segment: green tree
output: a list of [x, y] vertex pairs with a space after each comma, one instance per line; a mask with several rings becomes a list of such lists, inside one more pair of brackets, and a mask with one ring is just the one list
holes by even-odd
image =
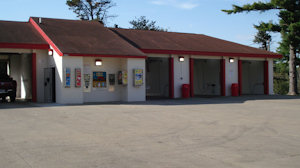
[[[272, 39], [271, 35], [266, 31], [262, 30], [260, 30], [258, 29], [257, 35], [256, 33], [254, 40], [253, 41], [253, 42], [261, 45], [260, 48], [265, 49], [263, 50], [268, 50], [268, 51], [270, 50], [270, 46]], [[255, 28], [258, 26], [254, 25]]]
[[261, 22], [257, 29], [277, 32], [281, 32], [282, 38], [283, 39], [281, 43], [283, 45], [288, 46], [289, 58], [289, 90], [288, 95], [296, 95], [298, 91], [297, 88], [297, 82], [296, 59], [296, 54], [299, 50], [297, 51], [300, 41], [300, 0], [271, 0], [268, 2], [255, 2], [251, 4], [247, 4], [242, 6], [234, 5], [232, 10], [221, 10], [225, 13], [232, 14], [244, 12], [258, 11], [263, 12], [270, 10], [280, 10], [278, 15], [279, 19], [279, 23], [271, 23], [273, 22], [265, 23]]
[[148, 20], [145, 16], [142, 16], [140, 17], [135, 20], [133, 20], [129, 22], [132, 26], [131, 29], [145, 30], [158, 31], [167, 31], [167, 29], [164, 29], [158, 26], [156, 26], [156, 21], [152, 21]]
[[69, 7], [70, 10], [74, 10], [72, 11], [82, 20], [97, 20], [103, 23], [105, 23], [107, 19], [111, 17], [115, 17], [116, 16], [108, 15], [108, 11], [111, 7], [115, 6], [115, 3], [112, 2], [112, 0], [67, 0], [66, 3]]

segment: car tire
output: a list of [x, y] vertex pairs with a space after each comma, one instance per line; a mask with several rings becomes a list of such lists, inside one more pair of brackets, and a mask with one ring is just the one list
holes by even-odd
[[16, 98], [15, 96], [11, 96], [10, 99], [11, 102], [15, 102]]

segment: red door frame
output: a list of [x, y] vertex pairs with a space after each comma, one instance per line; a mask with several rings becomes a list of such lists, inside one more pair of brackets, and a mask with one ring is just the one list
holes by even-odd
[[169, 59], [169, 98], [173, 99], [174, 97], [174, 59], [175, 58], [171, 57]]
[[225, 82], [226, 78], [225, 70], [226, 64], [225, 59], [221, 59], [220, 62], [220, 74], [221, 72], [220, 76], [221, 80], [220, 79], [221, 87], [221, 96], [226, 96], [226, 80]]
[[189, 59], [189, 64], [190, 78], [190, 96], [193, 97], [194, 97], [194, 59], [192, 58]]
[[37, 81], [36, 70], [37, 72], [36, 63], [36, 53], [32, 53], [32, 102], [37, 102]]
[[265, 60], [264, 63], [264, 93], [265, 95], [269, 95], [269, 65], [267, 60]]
[[239, 91], [239, 95], [242, 95], [242, 60], [238, 60], [238, 79]]

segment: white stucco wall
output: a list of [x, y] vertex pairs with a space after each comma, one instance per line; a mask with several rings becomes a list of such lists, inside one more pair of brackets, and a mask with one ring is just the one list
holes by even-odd
[[49, 56], [48, 59], [48, 67], [55, 67], [55, 89], [56, 99], [56, 103], [64, 103], [62, 95], [63, 95], [63, 58], [60, 56], [54, 51], [53, 54], [53, 56]]
[[[48, 62], [50, 56], [48, 55], [48, 51], [46, 50], [36, 50], [34, 51], [36, 54], [36, 66], [37, 90], [37, 102], [44, 102], [44, 68], [50, 67]], [[52, 66], [55, 67], [55, 65]]]
[[[104, 102], [117, 101], [121, 101], [122, 95], [122, 89], [125, 89], [126, 86], [120, 85], [118, 85], [117, 76], [118, 78], [118, 71], [122, 71], [122, 63], [121, 59], [115, 58], [102, 58], [100, 59], [104, 62], [102, 66], [96, 66], [95, 64], [95, 60], [96, 58], [89, 57], [85, 57], [84, 56], [83, 61], [84, 66], [89, 67], [90, 71], [91, 72], [87, 72], [83, 71], [82, 78], [84, 73], [85, 74], [90, 74], [91, 78], [90, 83], [90, 92], [84, 92], [83, 94], [84, 98], [84, 102]], [[92, 86], [93, 76], [93, 72], [106, 72], [107, 77], [106, 80], [106, 87], [104, 88], [95, 88]], [[114, 74], [115, 76], [115, 84], [110, 86], [109, 82], [109, 74]]]
[[181, 98], [182, 96], [182, 85], [184, 84], [188, 84], [190, 83], [189, 74], [189, 56], [185, 55], [180, 55], [184, 57], [184, 62], [179, 62], [179, 55], [174, 55], [172, 55], [174, 59], [174, 98]]
[[226, 96], [231, 96], [231, 87], [233, 83], [238, 83], [238, 59], [236, 58], [234, 58], [234, 62], [232, 63], [229, 62], [229, 57], [224, 57], [225, 61], [225, 82], [226, 92]]
[[[105, 58], [64, 56], [59, 56], [54, 50], [54, 56], [49, 57], [48, 66], [51, 67], [55, 67], [56, 71], [56, 102], [62, 104], [81, 104], [87, 102], [100, 102], [123, 101], [145, 101], [145, 77], [145, 59], [127, 58]], [[93, 76], [93, 72], [97, 72], [101, 71], [106, 72], [107, 78], [107, 88], [92, 88]], [[143, 69], [144, 73], [144, 82], [143, 86], [137, 87], [133, 86], [133, 69]], [[84, 78], [85, 70], [84, 65], [90, 65], [90, 73], [91, 77], [90, 84], [91, 92], [84, 92]], [[124, 86], [122, 85], [118, 85], [117, 76], [118, 71], [128, 71], [128, 85]], [[65, 75], [65, 68], [71, 68], [71, 87], [67, 89], [64, 85]], [[81, 68], [81, 87], [76, 89], [75, 85], [75, 68]], [[115, 84], [111, 86], [109, 83], [109, 74], [115, 74], [116, 79]], [[100, 59], [104, 62], [102, 66], [95, 66], [95, 59]]]
[[[68, 104], [81, 104], [84, 102], [83, 97], [83, 90], [82, 86], [77, 88], [76, 86], [75, 88], [75, 68], [79, 68], [81, 69], [81, 73], [82, 75], [83, 65], [83, 57], [63, 56], [62, 59], [62, 65], [63, 65], [62, 69], [63, 75], [62, 75], [64, 78], [64, 75], [65, 68], [70, 68], [71, 70], [71, 87], [69, 88], [65, 88], [64, 83], [64, 79], [63, 77], [62, 83], [63, 82], [61, 85], [62, 87], [61, 98], [61, 102], [59, 103]], [[80, 81], [82, 81], [81, 84], [83, 83], [83, 79]]]
[[[127, 89], [127, 96], [125, 100], [122, 101], [130, 101], [128, 102], [137, 101], [145, 101], [146, 99], [146, 85], [145, 81], [146, 77], [145, 68], [145, 59], [142, 59], [128, 58], [127, 61], [128, 80], [128, 84], [126, 88], [124, 89]], [[135, 69], [143, 69], [143, 80], [144, 82], [142, 86], [136, 87], [133, 84], [133, 70]]]

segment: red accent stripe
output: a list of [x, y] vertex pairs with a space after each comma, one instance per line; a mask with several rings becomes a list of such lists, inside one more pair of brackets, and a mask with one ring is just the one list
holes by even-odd
[[46, 34], [39, 26], [31, 17], [29, 20], [29, 21], [33, 26], [40, 34], [54, 49], [60, 56], [63, 56], [63, 54], [59, 49], [54, 43]]
[[122, 58], [142, 58], [144, 59], [148, 57], [146, 56], [136, 56], [120, 55], [110, 55], [94, 54], [77, 54], [71, 53], [67, 53], [63, 55], [68, 56], [79, 56], [94, 57], [107, 57]]
[[35, 44], [19, 43], [0, 43], [0, 48], [7, 48], [22, 49], [49, 49], [49, 45], [47, 44]]
[[190, 72], [190, 96], [193, 97], [194, 97], [194, 60], [195, 59], [191, 58], [189, 60], [189, 66], [190, 70], [189, 68]]
[[169, 96], [170, 98], [174, 98], [174, 58], [170, 57], [169, 60]]
[[226, 67], [225, 63], [225, 59], [221, 59], [220, 61], [221, 71], [221, 76], [220, 74], [221, 78], [221, 96], [226, 96], [226, 83], [225, 78], [226, 80], [225, 73], [225, 65]]
[[164, 54], [178, 54], [195, 55], [213, 56], [223, 56], [240, 57], [260, 57], [277, 58], [282, 58], [282, 55], [278, 54], [271, 55], [265, 54], [258, 54], [240, 53], [231, 53], [219, 52], [215, 52], [197, 51], [190, 51], [172, 50], [166, 50], [148, 49], [140, 49], [142, 52], [147, 53]]
[[264, 61], [264, 94], [269, 95], [269, 70], [268, 61]]
[[238, 60], [238, 77], [239, 91], [239, 95], [242, 95], [242, 60]]
[[32, 53], [32, 102], [37, 102], [37, 82], [36, 69], [37, 71], [36, 66], [36, 53]]

